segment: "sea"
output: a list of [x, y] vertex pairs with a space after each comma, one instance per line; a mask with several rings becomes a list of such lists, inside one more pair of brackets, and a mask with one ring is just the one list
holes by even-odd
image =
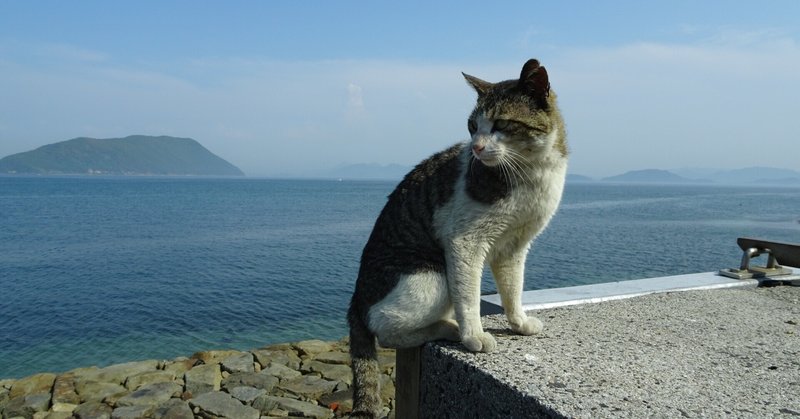
[[[21, 377], [44, 371], [59, 372], [92, 365], [101, 366], [142, 359], [169, 359], [211, 349], [251, 349], [274, 343], [312, 339], [335, 340], [347, 335], [345, 315], [356, 277], [360, 254], [375, 220], [396, 181], [285, 180], [253, 178], [135, 177], [68, 176], [50, 177], [0, 176], [0, 378]], [[525, 288], [529, 290], [710, 271], [737, 266], [741, 256], [736, 237], [753, 237], [800, 243], [800, 188], [757, 186], [665, 185], [568, 182], [560, 209], [546, 231], [536, 239], [526, 264]], [[494, 293], [494, 282], [487, 271], [482, 282], [482, 293]]]

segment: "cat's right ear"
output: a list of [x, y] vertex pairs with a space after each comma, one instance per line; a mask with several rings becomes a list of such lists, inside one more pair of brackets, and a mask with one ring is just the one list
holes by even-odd
[[468, 84], [473, 87], [480, 97], [484, 95], [493, 87], [493, 84], [464, 73], [462, 71], [462, 74], [466, 80]]
[[547, 98], [550, 92], [550, 87], [549, 78], [545, 67], [541, 66], [538, 60], [534, 59], [530, 59], [523, 66], [518, 83], [519, 88], [537, 101], [541, 107], [547, 108]]

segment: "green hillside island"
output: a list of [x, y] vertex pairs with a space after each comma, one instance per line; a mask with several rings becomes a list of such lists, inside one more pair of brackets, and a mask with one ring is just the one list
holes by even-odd
[[82, 137], [43, 146], [34, 150], [11, 155], [0, 159], [0, 173], [13, 174], [99, 174], [122, 175], [190, 175], [213, 176], [244, 176], [243, 172], [235, 166], [212, 153], [193, 139], [164, 136], [148, 136], [136, 135], [123, 138], [99, 139]]

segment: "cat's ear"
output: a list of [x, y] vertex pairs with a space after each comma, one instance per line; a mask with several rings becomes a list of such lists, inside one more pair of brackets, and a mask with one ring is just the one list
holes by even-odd
[[521, 72], [518, 84], [519, 88], [528, 95], [535, 99], [541, 105], [546, 105], [550, 90], [550, 85], [548, 75], [546, 69], [535, 59], [529, 59], [524, 65]]
[[485, 95], [493, 86], [493, 84], [464, 73], [462, 71], [462, 74], [466, 80], [468, 84], [472, 86], [478, 94], [480, 96]]

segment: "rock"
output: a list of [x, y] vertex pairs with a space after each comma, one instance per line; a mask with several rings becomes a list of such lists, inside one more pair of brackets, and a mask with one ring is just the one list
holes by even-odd
[[145, 385], [162, 382], [171, 382], [175, 380], [175, 373], [170, 371], [157, 370], [155, 371], [148, 371], [133, 375], [128, 377], [125, 382], [125, 387], [132, 391], [137, 389]]
[[71, 413], [77, 408], [78, 404], [67, 403], [61, 402], [54, 402], [50, 410], [53, 412], [66, 413]]
[[384, 350], [383, 352], [379, 352], [378, 356], [379, 367], [382, 373], [390, 373], [396, 366], [396, 355], [394, 351], [388, 351]]
[[322, 395], [328, 393], [332, 393], [337, 386], [336, 382], [323, 379], [314, 375], [305, 375], [294, 379], [282, 381], [278, 386], [278, 387], [291, 393], [306, 399], [317, 399]]
[[273, 364], [261, 371], [264, 373], [271, 375], [280, 379], [288, 379], [295, 378], [302, 375], [298, 370], [292, 369], [281, 364]]
[[321, 405], [326, 406], [337, 413], [344, 413], [352, 411], [352, 407], [353, 403], [352, 398], [352, 390], [343, 390], [321, 396], [318, 401]]
[[254, 363], [253, 356], [250, 352], [240, 353], [227, 357], [220, 362], [222, 369], [231, 373], [244, 372], [253, 372], [255, 371], [253, 363]]
[[38, 393], [25, 396], [25, 402], [28, 406], [32, 407], [35, 412], [40, 412], [47, 411], [50, 406], [51, 400], [51, 393]]
[[167, 401], [171, 398], [180, 396], [182, 389], [178, 384], [171, 382], [161, 382], [143, 386], [137, 390], [119, 399], [116, 404], [118, 406], [142, 406], [140, 405], [156, 406]]
[[328, 352], [332, 351], [333, 347], [331, 343], [319, 340], [313, 339], [315, 340], [309, 340], [298, 342], [293, 344], [294, 348], [296, 348], [301, 356], [304, 355], [311, 357], [319, 353]]
[[240, 351], [232, 350], [212, 350], [210, 351], [206, 351], [198, 352], [192, 355], [191, 359], [193, 359], [201, 361], [205, 364], [218, 364], [224, 359], [241, 353]]
[[100, 369], [96, 366], [87, 367], [77, 368], [69, 371], [61, 375], [67, 375], [72, 377], [76, 387], [79, 381], [85, 381], [89, 378], [85, 378], [96, 374]]
[[229, 388], [228, 392], [231, 396], [245, 404], [251, 404], [257, 397], [267, 394], [266, 390], [253, 387], [245, 386], [237, 386], [239, 387]]
[[292, 350], [293, 352], [293, 344], [284, 342], [285, 343], [277, 343], [268, 345], [261, 348], [260, 349], [270, 350], [277, 351], [283, 351]]
[[241, 386], [247, 386], [265, 390], [269, 392], [279, 383], [279, 379], [263, 371], [259, 373], [252, 372], [250, 373], [234, 373], [224, 380], [222, 388], [229, 389]]
[[8, 401], [3, 409], [3, 418], [12, 418], [17, 417], [30, 418], [38, 412], [42, 412], [47, 411], [50, 403], [50, 393], [37, 393], [35, 394], [23, 395], [13, 398]]
[[192, 393], [193, 396], [213, 391], [219, 391], [222, 378], [219, 364], [213, 364], [199, 365], [186, 372], [184, 376], [185, 386], [186, 390]]
[[344, 352], [338, 351], [331, 351], [317, 354], [314, 358], [314, 360], [326, 363], [332, 364], [351, 365], [351, 359], [349, 354]]
[[78, 405], [80, 402], [80, 398], [75, 389], [74, 376], [71, 374], [62, 374], [55, 378], [52, 391], [52, 404], [62, 403]]
[[217, 391], [202, 394], [189, 401], [190, 405], [200, 409], [202, 415], [222, 418], [239, 419], [259, 419], [259, 411], [249, 406], [245, 406], [228, 394]]
[[10, 399], [9, 395], [10, 391], [8, 389], [0, 388], [0, 414], [1, 414], [4, 407], [9, 401]]
[[153, 419], [194, 419], [194, 415], [188, 402], [177, 399], [170, 399], [170, 400], [160, 405], [153, 414]]
[[177, 377], [182, 377], [186, 371], [190, 370], [195, 364], [198, 360], [182, 357], [166, 363], [165, 364], [162, 370], [173, 373]]
[[113, 410], [111, 416], [112, 419], [138, 419], [150, 416], [153, 412], [155, 410], [155, 406], [149, 405], [140, 405], [136, 406], [127, 406], [119, 407]]
[[46, 413], [44, 417], [44, 419], [73, 419], [74, 417], [71, 412], [59, 412], [51, 411]]
[[103, 399], [102, 402], [112, 407], [117, 407], [118, 400], [130, 394], [131, 393], [128, 392], [124, 393], [119, 393], [108, 396]]
[[16, 380], [14, 379], [0, 379], [0, 390], [5, 389], [10, 389], [13, 384]]
[[15, 381], [10, 388], [9, 399], [13, 399], [25, 395], [37, 393], [50, 393], [52, 389], [56, 375], [51, 373], [40, 373], [24, 378]]
[[[264, 413], [268, 413], [272, 411], [276, 408], [286, 411], [287, 415], [323, 419], [332, 418], [334, 415], [330, 409], [307, 402], [284, 397], [268, 396], [263, 396], [254, 401], [253, 406], [259, 406], [259, 410]], [[260, 407], [271, 407], [269, 410], [265, 410]]]
[[255, 409], [259, 410], [262, 414], [266, 414], [271, 412], [277, 408], [277, 397], [270, 395], [264, 395], [256, 398], [251, 404]]
[[299, 369], [301, 360], [297, 354], [291, 349], [282, 350], [268, 349], [260, 349], [252, 352], [259, 364], [264, 368], [268, 367], [275, 364], [279, 364], [296, 370]]
[[394, 383], [391, 377], [385, 374], [381, 374], [380, 379], [380, 388], [381, 398], [384, 404], [388, 404], [390, 399], [394, 399], [396, 391]]
[[346, 365], [334, 364], [328, 364], [314, 360], [308, 362], [307, 365], [310, 371], [320, 373], [323, 378], [334, 381], [341, 381], [345, 383], [349, 386], [352, 385], [352, 372], [350, 367]]
[[88, 402], [80, 405], [72, 412], [76, 419], [111, 419], [112, 408], [105, 404], [97, 402]]
[[129, 392], [126, 388], [116, 383], [88, 381], [90, 382], [82, 382], [76, 386], [77, 394], [79, 395], [82, 402], [100, 402], [109, 397], [121, 397], [125, 395]]
[[155, 360], [148, 360], [144, 361], [132, 362], [114, 365], [99, 369], [88, 369], [72, 370], [75, 378], [76, 387], [85, 381], [106, 382], [122, 385], [128, 377], [139, 374], [143, 372], [157, 370], [159, 362]]

